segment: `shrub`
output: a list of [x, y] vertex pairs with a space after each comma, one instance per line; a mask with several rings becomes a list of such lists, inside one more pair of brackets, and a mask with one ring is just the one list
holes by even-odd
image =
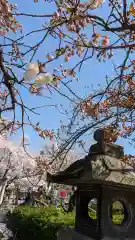
[[59, 228], [64, 227], [74, 227], [74, 220], [75, 218], [73, 214], [68, 214], [63, 212], [63, 211], [52, 206], [48, 206], [50, 207], [42, 207], [38, 208], [34, 207], [20, 207], [16, 208], [9, 218], [8, 224], [8, 228], [9, 227], [15, 236], [16, 233], [17, 239], [22, 240], [46, 240], [55, 240], [56, 238], [56, 234]]
[[[13, 213], [9, 216], [9, 220], [8, 221], [7, 226], [13, 233], [13, 235], [16, 235], [18, 240], [55, 240], [57, 239], [56, 234], [58, 230], [62, 227], [74, 227], [74, 223], [75, 219], [74, 213], [66, 213], [61, 209], [57, 209], [57, 208], [53, 206], [43, 207], [38, 208], [36, 207], [29, 207], [23, 206], [16, 208]], [[122, 215], [117, 212], [117, 214], [112, 213], [112, 222], [115, 224], [121, 224], [123, 219], [123, 215]], [[93, 219], [96, 219], [96, 213], [92, 212], [89, 212], [89, 216]]]

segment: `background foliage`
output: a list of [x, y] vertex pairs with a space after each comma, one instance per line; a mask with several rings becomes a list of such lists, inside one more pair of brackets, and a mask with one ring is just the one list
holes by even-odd
[[72, 213], [68, 214], [63, 212], [61, 209], [57, 209], [53, 206], [48, 206], [50, 207], [42, 207], [38, 208], [30, 207], [22, 207], [16, 208], [16, 209], [9, 218], [9, 222], [8, 224], [13, 233], [21, 240], [40, 240], [44, 239], [55, 240], [56, 238], [56, 234], [59, 228], [64, 227], [74, 227], [74, 214]]
[[[62, 227], [69, 228], [67, 227], [74, 228], [75, 224], [75, 216], [74, 211], [71, 213], [66, 213], [60, 208], [56, 208], [55, 206], [41, 207], [40, 208], [34, 207], [30, 207], [27, 206], [23, 207], [17, 207], [14, 211], [9, 217], [8, 224], [7, 223], [8, 226], [16, 237], [20, 240], [41, 240], [45, 239], [52, 240], [56, 240], [57, 231]], [[113, 224], [122, 224], [123, 217], [123, 213], [121, 211], [118, 206], [118, 210], [113, 209], [112, 214], [112, 220]], [[89, 211], [89, 217], [93, 219], [96, 219], [96, 212]]]

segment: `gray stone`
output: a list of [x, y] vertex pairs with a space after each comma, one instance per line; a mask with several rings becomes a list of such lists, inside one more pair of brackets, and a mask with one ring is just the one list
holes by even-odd
[[[75, 230], [68, 228], [64, 228], [66, 229], [60, 229], [57, 234], [57, 240], [95, 240], [92, 238], [88, 237], [76, 232]], [[109, 237], [106, 237], [102, 238], [102, 240], [114, 240], [114, 238]], [[132, 238], [126, 238], [123, 240], [135, 240]], [[115, 240], [122, 240], [119, 238], [115, 238]]]
[[68, 228], [63, 229], [65, 228], [61, 229], [60, 229], [57, 234], [57, 240], [91, 240], [93, 239], [86, 236], [82, 236], [84, 235], [77, 233], [75, 230]]

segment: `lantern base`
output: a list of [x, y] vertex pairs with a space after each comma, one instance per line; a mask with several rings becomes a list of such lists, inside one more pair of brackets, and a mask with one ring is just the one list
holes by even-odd
[[93, 239], [86, 236], [84, 236], [77, 232], [73, 229], [67, 228], [63, 228], [65, 229], [60, 229], [57, 234], [57, 240], [93, 240]]
[[[94, 238], [91, 238], [83, 235], [77, 232], [73, 229], [67, 228], [63, 228], [65, 229], [60, 229], [57, 234], [57, 240], [94, 240]], [[109, 237], [105, 237], [102, 239], [100, 240], [120, 240], [120, 238], [113, 238]], [[127, 238], [129, 239], [123, 239], [126, 240], [135, 240], [131, 238]]]

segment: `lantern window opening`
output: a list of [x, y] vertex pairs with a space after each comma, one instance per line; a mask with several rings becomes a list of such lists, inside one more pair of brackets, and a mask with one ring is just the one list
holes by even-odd
[[112, 224], [116, 226], [123, 227], [126, 225], [127, 226], [129, 224], [131, 216], [129, 207], [127, 205], [125, 202], [120, 200], [121, 201], [116, 200], [111, 203], [110, 210], [110, 216]]
[[97, 218], [97, 198], [93, 198], [89, 200], [91, 201], [88, 202], [88, 214], [91, 219], [96, 220]]

